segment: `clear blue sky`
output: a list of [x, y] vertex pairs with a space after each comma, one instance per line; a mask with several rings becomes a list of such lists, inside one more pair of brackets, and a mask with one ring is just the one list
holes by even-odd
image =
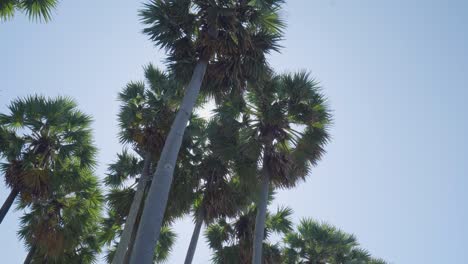
[[[468, 234], [467, 190], [468, 186], [468, 105], [466, 101], [468, 97], [468, 2], [463, 0], [399, 0], [385, 1], [363, 0], [290, 0], [285, 7], [284, 15], [289, 25], [282, 53], [271, 56], [271, 63], [279, 72], [306, 68], [320, 81], [334, 111], [335, 123], [332, 130], [333, 140], [324, 159], [305, 183], [294, 190], [279, 192], [276, 203], [294, 208], [296, 218], [311, 217], [329, 222], [357, 235], [362, 245], [375, 255], [397, 264], [432, 263], [466, 263], [466, 238]], [[164, 55], [141, 33], [142, 25], [138, 22], [137, 11], [141, 6], [140, 2], [124, 0], [76, 1], [62, 0], [50, 24], [29, 23], [20, 13], [10, 22], [0, 24], [0, 113], [13, 98], [34, 93], [73, 96], [84, 111], [94, 116], [95, 140], [100, 149], [98, 174], [102, 177], [107, 165], [121, 148], [117, 139], [116, 114], [118, 110], [117, 93], [128, 81], [142, 79], [142, 66], [150, 62], [160, 65]], [[25, 256], [23, 245], [15, 238], [19, 212], [9, 214], [0, 228], [1, 263], [21, 263]], [[176, 224], [179, 239], [170, 263], [182, 263], [193, 227], [189, 218]], [[194, 263], [207, 263], [211, 255], [204, 243], [200, 243]], [[7, 191], [2, 183], [0, 190], [0, 202], [6, 197]]]

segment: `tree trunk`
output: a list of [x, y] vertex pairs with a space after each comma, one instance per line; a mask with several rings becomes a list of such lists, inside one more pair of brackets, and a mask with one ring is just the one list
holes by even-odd
[[19, 192], [20, 191], [16, 189], [12, 189], [12, 190], [2, 206], [0, 210], [0, 224], [2, 223], [4, 218], [8, 212], [17, 196]]
[[202, 225], [203, 225], [203, 207], [201, 207], [197, 214], [195, 226], [191, 239], [190, 243], [185, 260], [184, 264], [191, 264], [196, 250], [197, 244], [199, 237]]
[[31, 263], [36, 250], [36, 248], [34, 245], [30, 250], [24, 261], [24, 264], [29, 264]]
[[260, 193], [260, 197], [257, 206], [257, 213], [256, 217], [255, 226], [253, 246], [253, 251], [252, 264], [262, 264], [262, 251], [264, 236], [266, 216], [267, 206], [268, 202], [269, 184], [270, 179], [269, 174], [266, 170], [266, 165], [264, 163]]
[[155, 247], [158, 241], [172, 181], [177, 158], [181, 145], [184, 133], [196, 102], [208, 63], [208, 61], [199, 60], [195, 68], [191, 80], [187, 87], [181, 106], [177, 113], [163, 148], [160, 159], [157, 165], [156, 169], [150, 189], [144, 205], [144, 209], [140, 226], [138, 230], [134, 251], [131, 257], [131, 264], [152, 264]]
[[[134, 246], [139, 226], [141, 220], [141, 216], [143, 211], [143, 206], [140, 206], [140, 207], [137, 218], [134, 225], [127, 251], [125, 255], [124, 262], [124, 264], [128, 264], [130, 263], [130, 259]], [[147, 190], [145, 188], [145, 194]]]
[[124, 226], [124, 230], [120, 239], [116, 252], [112, 261], [112, 264], [123, 264], [127, 250], [129, 247], [129, 245], [133, 231], [137, 228], [136, 224], [137, 216], [142, 206], [142, 203], [146, 187], [148, 183], [150, 172], [151, 155], [146, 152], [145, 157], [144, 166], [142, 175], [137, 185], [137, 189], [133, 200]]

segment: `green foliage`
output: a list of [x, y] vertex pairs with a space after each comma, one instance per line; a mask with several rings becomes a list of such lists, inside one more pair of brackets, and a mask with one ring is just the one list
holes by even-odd
[[47, 22], [51, 20], [51, 12], [55, 9], [58, 4], [58, 0], [0, 0], [0, 19], [5, 21], [13, 18], [16, 11], [20, 11], [25, 13], [29, 18], [31, 20], [39, 21], [43, 21]]
[[[263, 244], [263, 263], [283, 263], [288, 264], [311, 263], [350, 264], [385, 264], [385, 260], [373, 258], [368, 251], [360, 248], [355, 236], [344, 232], [331, 225], [324, 223], [320, 223], [311, 219], [303, 219], [295, 232], [291, 220], [293, 211], [287, 207], [281, 207], [274, 213], [267, 213], [265, 233], [265, 240]], [[256, 211], [255, 207], [251, 207], [230, 222], [225, 219], [221, 219], [207, 227], [205, 234], [208, 244], [213, 252], [212, 259], [213, 263], [246, 263], [251, 263], [251, 254]], [[274, 244], [270, 243], [267, 238], [274, 232], [283, 238], [283, 242]]]
[[10, 114], [0, 114], [0, 153], [6, 162], [1, 165], [7, 186], [19, 192], [18, 207], [27, 211], [21, 218], [18, 234], [32, 254], [32, 263], [92, 263], [101, 249], [97, 240], [98, 226], [102, 201], [102, 197], [97, 180], [93, 172], [96, 150], [93, 144], [90, 130], [91, 118], [78, 110], [75, 102], [68, 98], [59, 97], [51, 99], [40, 96], [32, 96], [15, 100], [8, 106]]
[[[293, 212], [291, 208], [287, 207], [280, 207], [282, 208], [278, 208], [277, 212], [275, 214], [269, 215], [269, 216], [266, 221], [267, 231], [271, 231], [280, 234], [286, 233], [292, 230], [292, 223], [291, 219], [292, 215]], [[268, 234], [265, 235], [268, 237]]]
[[160, 238], [156, 246], [154, 259], [155, 263], [161, 263], [165, 262], [168, 258], [171, 252], [173, 244], [174, 244], [177, 237], [177, 236], [174, 231], [170, 228], [166, 226], [163, 226], [161, 230]]
[[305, 72], [300, 72], [295, 74], [272, 75], [268, 78], [250, 85], [246, 98], [247, 105], [244, 117], [245, 125], [241, 133], [241, 139], [244, 153], [253, 153], [247, 157], [253, 159], [252, 164], [262, 164], [262, 169], [269, 174], [271, 181], [275, 187], [292, 188], [301, 180], [305, 179], [310, 172], [311, 166], [315, 165], [325, 152], [324, 147], [329, 139], [328, 128], [331, 122], [331, 115], [324, 98], [316, 82]]
[[[173, 246], [177, 237], [176, 233], [169, 227], [163, 226], [161, 233], [160, 238], [156, 246], [154, 256], [154, 263], [165, 263], [169, 257]], [[116, 251], [116, 247], [114, 246], [109, 249], [104, 257], [107, 263], [112, 263], [113, 258]]]
[[[103, 199], [96, 178], [90, 170], [84, 170], [75, 165], [71, 164], [67, 166], [76, 166], [75, 169], [79, 171], [79, 175], [75, 175], [75, 179], [67, 184], [67, 188], [58, 189], [48, 200], [40, 203], [35, 203], [30, 206], [30, 211], [21, 217], [19, 237], [25, 241], [28, 248], [35, 248], [33, 263], [41, 263], [45, 261], [48, 263], [94, 263], [100, 250], [100, 246], [97, 235], [99, 230], [100, 214]], [[67, 172], [70, 168], [66, 167], [54, 171], [57, 173]]]
[[[213, 263], [250, 263], [252, 258], [252, 252], [253, 234], [255, 222], [256, 211], [255, 207], [251, 206], [237, 217], [229, 224], [225, 219], [221, 219], [215, 223], [208, 226], [205, 234], [210, 248], [214, 251], [212, 259]], [[273, 232], [280, 234], [291, 231], [292, 225], [291, 219], [292, 209], [285, 207], [278, 209], [275, 214], [267, 213], [267, 220], [264, 246], [264, 263], [271, 264], [276, 263], [280, 263], [282, 257], [280, 248], [278, 244], [272, 244], [268, 242], [269, 235]]]
[[0, 114], [0, 149], [0, 154], [8, 161], [2, 165], [7, 186], [13, 189], [19, 190], [24, 203], [30, 203], [48, 196], [62, 181], [62, 175], [53, 174], [52, 170], [58, 166], [64, 166], [71, 160], [83, 169], [91, 169], [95, 164], [96, 149], [93, 144], [90, 130], [91, 118], [78, 110], [75, 102], [68, 98], [59, 97], [52, 99], [36, 95], [13, 101], [9, 106], [10, 114]]
[[[145, 81], [131, 82], [119, 93], [120, 111], [118, 116], [120, 141], [129, 148], [118, 154], [115, 162], [110, 164], [104, 182], [109, 189], [104, 199], [93, 171], [96, 153], [90, 130], [91, 118], [78, 110], [72, 99], [59, 97], [52, 100], [38, 95], [13, 101], [9, 107], [10, 114], [0, 114], [0, 156], [6, 160], [1, 167], [8, 187], [20, 191], [19, 207], [28, 210], [21, 218], [19, 236], [33, 254], [33, 263], [93, 263], [103, 244], [109, 247], [106, 258], [110, 263], [121, 234], [135, 194], [135, 187], [143, 172], [144, 157], [150, 159], [150, 173], [154, 170], [184, 93], [184, 86], [188, 81], [197, 62], [208, 62], [208, 67], [198, 105], [213, 97], [217, 105], [214, 117], [208, 122], [195, 115], [191, 116], [176, 166], [163, 228], [155, 252], [154, 261], [159, 263], [168, 259], [177, 235], [169, 226], [174, 220], [187, 214], [191, 209], [203, 211], [203, 220], [209, 224], [205, 235], [212, 250], [214, 263], [247, 263], [251, 261], [256, 208], [251, 206], [258, 184], [256, 180], [262, 172], [268, 172], [274, 188], [291, 188], [306, 177], [323, 155], [329, 139], [328, 129], [331, 123], [331, 114], [320, 88], [307, 72], [277, 75], [267, 66], [266, 55], [273, 51], [278, 52], [285, 25], [280, 16], [282, 0], [150, 0], [139, 13], [146, 27], [143, 31], [158, 46], [167, 51], [168, 72], [161, 71], [150, 64], [144, 68]], [[355, 237], [332, 226], [307, 219], [302, 220], [296, 231], [292, 231], [291, 208], [284, 207], [267, 214], [263, 255], [263, 263], [328, 263], [332, 264], [385, 263], [361, 249]], [[0, 0], [0, 20], [10, 20], [17, 11], [22, 11], [32, 20], [49, 21], [58, 0]], [[273, 233], [284, 236], [283, 244], [272, 244], [269, 239]], [[107, 216], [102, 220], [100, 208], [106, 202]]]
[[128, 152], [125, 148], [122, 152], [117, 154], [117, 161], [109, 165], [108, 172], [104, 180], [105, 184], [111, 187], [118, 187], [122, 186], [127, 179], [136, 177], [142, 172], [143, 168], [143, 161], [137, 157]]
[[[161, 152], [182, 98], [183, 86], [172, 77], [150, 64], [144, 68], [145, 82], [131, 82], [118, 94], [121, 105], [119, 114], [120, 136], [121, 142], [131, 146], [133, 151], [144, 157], [146, 153], [150, 153], [152, 168], [155, 168]], [[194, 189], [197, 183], [197, 178], [193, 176], [194, 165], [200, 158], [203, 152], [199, 150], [199, 145], [205, 140], [203, 132], [206, 125], [204, 120], [193, 114], [187, 127], [175, 172], [174, 181], [167, 210], [167, 221], [171, 221], [187, 213], [194, 198]], [[130, 155], [127, 150], [118, 156], [118, 161], [110, 166], [108, 175], [105, 180], [106, 184], [113, 187], [122, 187], [123, 183], [131, 178], [138, 180], [138, 176], [142, 171], [143, 160]]]
[[[148, 151], [152, 155], [152, 159], [159, 160], [159, 156], [182, 98], [183, 92], [183, 86], [171, 76], [166, 74], [150, 64], [144, 68], [145, 82], [130, 82], [119, 94], [119, 100], [121, 103], [118, 119], [120, 128], [119, 136], [122, 143], [131, 145], [136, 152], [142, 156]], [[204, 121], [193, 115], [190, 121], [190, 126], [186, 129], [193, 132], [192, 134], [185, 136], [184, 144], [191, 144], [199, 134], [203, 129]], [[187, 155], [186, 148], [182, 148], [182, 155]]]
[[[114, 244], [118, 243], [134, 197], [137, 184], [140, 179], [144, 169], [144, 159], [149, 158], [149, 167], [150, 181], [160, 156], [165, 141], [182, 98], [183, 86], [172, 77], [150, 64], [144, 68], [145, 82], [131, 82], [118, 94], [121, 105], [118, 117], [120, 129], [120, 141], [132, 148], [117, 155], [117, 160], [109, 165], [108, 172], [104, 182], [110, 189], [106, 197], [108, 211], [108, 215], [102, 224], [103, 228], [101, 238], [103, 242], [111, 247], [107, 255], [110, 260], [113, 256]], [[193, 115], [185, 133], [175, 170], [175, 174], [164, 221], [167, 226], [177, 219], [188, 213], [195, 197], [195, 190], [199, 180], [195, 175], [195, 166], [201, 159], [203, 152], [200, 147], [205, 140], [204, 132], [206, 125], [203, 119]], [[158, 261], [163, 261], [167, 258], [176, 235], [167, 237], [156, 246]], [[141, 215], [141, 211], [137, 219], [137, 226]]]
[[143, 32], [158, 46], [168, 52], [167, 62], [171, 73], [184, 83], [188, 82], [197, 61], [205, 61], [209, 63], [202, 89], [203, 94], [214, 97], [219, 104], [225, 97], [231, 94], [239, 96], [245, 88], [246, 81], [256, 79], [268, 71], [265, 55], [272, 51], [279, 51], [280, 47], [278, 43], [281, 38], [284, 24], [279, 15], [280, 6], [283, 1], [243, 1], [225, 0], [221, 1], [189, 0], [150, 0], [140, 12], [143, 23], [147, 25]]
[[367, 251], [360, 248], [355, 236], [344, 232], [331, 225], [324, 223], [320, 223], [311, 219], [303, 219], [297, 228], [297, 232], [290, 232], [284, 238], [285, 246], [283, 250], [284, 259], [284, 263], [319, 263], [342, 264], [361, 264], [386, 263], [383, 260], [373, 259]]
[[204, 154], [198, 164], [194, 165], [194, 171], [199, 183], [196, 189], [199, 199], [195, 200], [194, 209], [203, 211], [203, 219], [207, 224], [219, 218], [232, 217], [236, 216], [240, 210], [244, 208], [252, 201], [251, 196], [240, 184], [239, 178], [233, 169], [233, 162], [225, 159], [222, 153], [217, 153], [218, 148], [214, 147], [215, 142], [208, 140], [209, 143], [203, 148]]
[[[143, 161], [125, 151], [125, 154], [118, 155], [118, 160], [109, 166], [110, 173], [105, 179], [106, 184], [111, 188], [106, 196], [107, 208], [107, 217], [104, 218], [101, 224], [101, 230], [99, 234], [100, 242], [110, 247], [106, 255], [107, 263], [111, 263], [116, 249], [116, 245], [119, 240], [124, 227], [125, 221], [128, 215], [135, 193], [134, 184], [128, 187], [125, 183], [132, 178], [138, 179], [142, 172], [144, 166], [137, 166]], [[155, 249], [155, 263], [161, 263], [166, 261], [175, 242], [176, 236], [174, 232], [167, 225], [162, 229], [161, 237]], [[174, 218], [181, 215], [172, 209], [166, 218], [166, 223]], [[177, 183], [175, 188], [182, 188], [183, 184]], [[118, 179], [118, 184], [111, 180], [113, 178]], [[138, 219], [141, 217], [141, 210], [138, 215]], [[189, 210], [185, 208], [185, 213]], [[184, 200], [179, 197], [178, 200]], [[136, 224], [138, 226], [139, 219]]]

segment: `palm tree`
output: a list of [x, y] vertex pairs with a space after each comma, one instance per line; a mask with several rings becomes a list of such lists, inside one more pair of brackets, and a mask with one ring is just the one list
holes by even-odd
[[101, 203], [103, 199], [98, 184], [97, 178], [90, 169], [83, 169], [75, 159], [63, 163], [55, 168], [52, 174], [55, 178], [60, 178], [60, 183], [53, 187], [54, 191], [47, 198], [29, 205], [20, 203], [21, 207], [31, 209], [21, 219], [20, 229], [18, 233], [21, 239], [25, 240], [29, 253], [24, 263], [94, 263], [101, 247], [97, 236], [99, 228]]
[[166, 49], [169, 53], [168, 60], [171, 72], [184, 83], [191, 77], [179, 110], [172, 125], [157, 165], [154, 178], [158, 179], [150, 188], [142, 218], [141, 227], [138, 232], [136, 246], [136, 251], [132, 258], [132, 263], [150, 263], [153, 254], [152, 250], [159, 237], [159, 231], [161, 227], [177, 158], [186, 126], [195, 105], [206, 71], [207, 75], [206, 82], [207, 94], [223, 95], [242, 90], [245, 85], [245, 80], [257, 78], [264, 68], [265, 64], [265, 54], [272, 50], [278, 50], [277, 42], [281, 35], [282, 22], [278, 17], [278, 11], [281, 0], [255, 1], [231, 0], [227, 1], [203, 0], [153, 0], [140, 12], [144, 23], [149, 26], [143, 31], [159, 46]]
[[91, 168], [95, 163], [95, 156], [96, 150], [92, 143], [90, 126], [91, 118], [78, 110], [72, 99], [59, 97], [52, 99], [39, 96], [32, 96], [22, 99], [14, 100], [9, 106], [10, 114], [0, 114], [0, 142], [0, 154], [6, 159], [6, 163], [2, 164], [6, 184], [11, 188], [11, 192], [0, 211], [0, 223], [19, 194], [22, 199], [22, 203], [28, 204], [49, 198], [49, 194], [56, 191], [56, 182], [60, 183], [61, 179], [53, 177], [52, 170], [69, 159], [73, 159], [83, 168]]
[[237, 119], [240, 114], [240, 108], [231, 102], [227, 102], [214, 110], [215, 114], [205, 130], [206, 139], [206, 144], [201, 144], [199, 149], [202, 153], [202, 160], [195, 167], [195, 175], [200, 183], [196, 190], [197, 196], [194, 203], [194, 218], [195, 226], [185, 260], [186, 264], [191, 263], [193, 259], [202, 225], [211, 223], [217, 219], [235, 217], [239, 212], [247, 207], [252, 201], [251, 193], [252, 189], [244, 185], [236, 167], [236, 160], [237, 156], [235, 155], [241, 124]]
[[284, 258], [284, 263], [288, 264], [303, 263], [312, 263], [323, 264], [327, 263], [334, 264], [385, 264], [386, 262], [380, 259], [375, 259], [365, 250], [359, 248], [359, 244], [354, 236], [346, 233], [329, 224], [324, 223], [320, 223], [311, 219], [303, 219], [297, 228], [297, 232], [291, 232], [286, 235], [284, 239], [285, 247], [283, 250]]
[[0, 20], [8, 20], [14, 17], [15, 12], [20, 11], [24, 12], [28, 16], [30, 20], [43, 20], [47, 23], [51, 18], [51, 11], [57, 6], [58, 2], [57, 0], [0, 0]]
[[[139, 203], [137, 209], [137, 214], [131, 220], [132, 215], [133, 203], [136, 199], [135, 197], [144, 182], [143, 170], [149, 170], [148, 158], [144, 161], [124, 150], [123, 152], [117, 155], [117, 161], [109, 165], [107, 177], [103, 180], [110, 189], [106, 197], [108, 212], [108, 217], [104, 220], [102, 229], [101, 240], [110, 245], [114, 242], [116, 238], [120, 238], [117, 248], [113, 248], [111, 256], [115, 259], [118, 259], [119, 263], [123, 263], [125, 257], [127, 253], [127, 249], [131, 243], [131, 236], [134, 232], [133, 225], [138, 221]], [[133, 178], [138, 179], [130, 187], [123, 184]], [[129, 232], [128, 238], [124, 238], [125, 231]], [[128, 229], [122, 232], [122, 226]], [[137, 190], [133, 189], [136, 184]], [[136, 177], [142, 175], [139, 179]]]
[[96, 150], [92, 143], [90, 125], [91, 121], [90, 117], [77, 110], [76, 104], [70, 99], [60, 97], [52, 99], [39, 96], [33, 96], [13, 101], [9, 106], [10, 114], [0, 114], [0, 152], [6, 160], [2, 167], [7, 185], [11, 188], [13, 193], [2, 208], [2, 219], [17, 196], [20, 195], [18, 207], [29, 211], [21, 218], [20, 238], [24, 239], [30, 250], [25, 263], [33, 261], [57, 263], [63, 263], [63, 260], [80, 260], [84, 263], [90, 263], [100, 248], [94, 238], [98, 227], [101, 196], [96, 179], [92, 172], [95, 161]]
[[[137, 229], [136, 221], [148, 183], [152, 156], [159, 155], [168, 126], [164, 118], [172, 114], [176, 106], [173, 97], [177, 87], [169, 87], [169, 81], [166, 75], [150, 64], [144, 69], [147, 82], [151, 88], [147, 90], [144, 82], [129, 83], [125, 89], [119, 94], [119, 98], [122, 103], [119, 115], [119, 123], [121, 128], [120, 135], [121, 142], [133, 145], [134, 149], [136, 149], [144, 159], [144, 163], [138, 183], [136, 192], [129, 212], [125, 222], [125, 228], [118, 245], [114, 258], [113, 263], [122, 263], [129, 247], [131, 236]], [[136, 177], [136, 174], [130, 176]]]
[[[216, 223], [211, 225], [207, 228], [206, 235], [209, 246], [214, 252], [212, 260], [214, 264], [246, 264], [251, 262], [256, 208], [251, 206], [235, 219], [233, 222], [229, 223], [223, 218]], [[278, 209], [276, 213], [272, 214], [267, 213], [266, 235], [265, 239], [274, 232], [280, 234], [285, 234], [292, 230], [292, 225], [291, 218], [292, 210], [286, 207]], [[265, 252], [262, 263], [269, 264], [280, 263], [282, 258], [280, 248], [278, 244], [272, 244], [266, 241], [263, 244], [265, 248]]]
[[235, 217], [239, 211], [247, 205], [250, 200], [248, 195], [240, 185], [239, 178], [233, 175], [231, 170], [217, 157], [210, 155], [205, 158], [198, 167], [198, 173], [200, 174], [201, 184], [198, 191], [198, 199], [195, 200], [194, 209], [194, 214], [195, 226], [190, 244], [186, 256], [185, 263], [188, 264], [192, 262], [202, 225], [205, 223], [209, 224], [218, 218]]
[[274, 188], [292, 188], [301, 180], [305, 179], [310, 170], [311, 165], [315, 165], [324, 153], [324, 146], [328, 140], [327, 128], [330, 122], [330, 114], [326, 106], [325, 100], [316, 83], [311, 79], [307, 73], [302, 72], [295, 74], [275, 75], [252, 84], [247, 95], [247, 109], [244, 118], [247, 125], [243, 130], [244, 152], [253, 153], [249, 157], [254, 158], [254, 165], [261, 164], [259, 169], [260, 193], [257, 204], [257, 214], [253, 247], [253, 263], [260, 264], [262, 259], [262, 243], [264, 236], [264, 230], [268, 195], [271, 183]]
[[[122, 217], [125, 223], [112, 263], [123, 263], [130, 255], [141, 215], [143, 199], [147, 193], [152, 169], [159, 159], [164, 142], [170, 129], [171, 120], [175, 115], [180, 102], [181, 86], [172, 78], [150, 64], [144, 68], [145, 76], [145, 82], [130, 82], [120, 94], [121, 108], [119, 115], [120, 133], [120, 142], [131, 146], [134, 152], [138, 153], [141, 159], [130, 155], [125, 151], [119, 157], [118, 162], [110, 166], [110, 173], [106, 179], [106, 184], [111, 187], [111, 194], [125, 192], [129, 194], [122, 202], [128, 205], [128, 210], [123, 211]], [[193, 186], [195, 186], [195, 179], [189, 179], [191, 162], [197, 155], [193, 154], [197, 144], [197, 138], [204, 126], [204, 121], [193, 115], [190, 121], [188, 132], [183, 139], [183, 150], [180, 154], [181, 158], [177, 164], [175, 181], [180, 184], [174, 184], [171, 193], [175, 202], [170, 205], [170, 213], [166, 214], [167, 221], [188, 212], [189, 206], [193, 198]], [[131, 178], [135, 178], [136, 190], [123, 186], [123, 182]], [[128, 201], [132, 201], [131, 206]]]
[[[103, 242], [111, 247], [106, 256], [107, 262], [119, 261], [119, 263], [128, 263], [131, 251], [133, 246], [137, 228], [141, 215], [142, 207], [138, 206], [138, 211], [133, 225], [127, 225], [129, 221], [129, 216], [139, 187], [135, 188], [143, 178], [142, 171], [147, 165], [146, 160], [144, 161], [124, 150], [118, 157], [117, 161], [109, 166], [108, 173], [105, 179], [106, 186], [112, 187], [106, 197], [108, 212], [108, 216], [103, 220], [100, 238]], [[163, 262], [168, 259], [168, 254], [171, 250], [174, 244], [176, 236], [173, 230], [169, 227], [167, 223], [162, 234], [161, 246], [159, 243], [155, 249], [155, 261], [159, 262]], [[122, 242], [122, 237], [125, 231], [127, 227], [131, 232], [124, 251], [122, 259], [116, 259], [116, 255]], [[133, 178], [135, 178], [135, 182], [129, 186], [124, 185]]]

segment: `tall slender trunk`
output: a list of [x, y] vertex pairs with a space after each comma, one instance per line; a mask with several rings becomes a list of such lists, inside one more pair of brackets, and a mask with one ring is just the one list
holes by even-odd
[[269, 188], [270, 176], [267, 170], [266, 166], [264, 161], [260, 193], [260, 198], [257, 204], [257, 213], [256, 217], [255, 226], [253, 246], [252, 253], [253, 251], [252, 264], [262, 264], [262, 253], [264, 236], [266, 216]]
[[37, 247], [33, 246], [28, 253], [28, 254], [25, 259], [24, 262], [24, 264], [29, 264], [31, 263], [36, 250], [36, 248]]
[[12, 189], [9, 195], [2, 206], [0, 210], [0, 225], [8, 212], [11, 207], [19, 192], [19, 190], [17, 189]]
[[190, 243], [185, 260], [184, 264], [191, 264], [195, 253], [201, 229], [204, 220], [203, 217], [204, 213], [203, 211], [203, 207], [202, 207], [197, 211], [196, 221], [193, 233], [191, 239]]
[[142, 175], [137, 185], [137, 189], [133, 200], [124, 226], [124, 230], [120, 239], [116, 252], [112, 261], [112, 264], [120, 264], [124, 263], [125, 256], [128, 248], [129, 248], [129, 243], [131, 239], [132, 234], [136, 227], [137, 216], [140, 210], [142, 204], [145, 191], [148, 181], [150, 173], [151, 156], [150, 153], [146, 153], [145, 156], [144, 166]]
[[187, 87], [180, 109], [177, 113], [163, 148], [145, 204], [140, 227], [138, 230], [134, 251], [132, 254], [130, 263], [135, 264], [149, 264], [153, 262], [154, 249], [158, 241], [172, 181], [177, 158], [179, 152], [186, 127], [195, 105], [206, 70], [209, 61], [200, 60], [195, 67], [191, 80]]
[[[124, 264], [128, 264], [130, 263], [130, 259], [134, 246], [141, 218], [141, 217], [143, 210], [143, 206], [140, 206], [140, 208], [133, 228], [130, 240], [127, 251], [125, 255], [124, 262]], [[145, 194], [147, 190], [148, 189], [145, 189]]]

